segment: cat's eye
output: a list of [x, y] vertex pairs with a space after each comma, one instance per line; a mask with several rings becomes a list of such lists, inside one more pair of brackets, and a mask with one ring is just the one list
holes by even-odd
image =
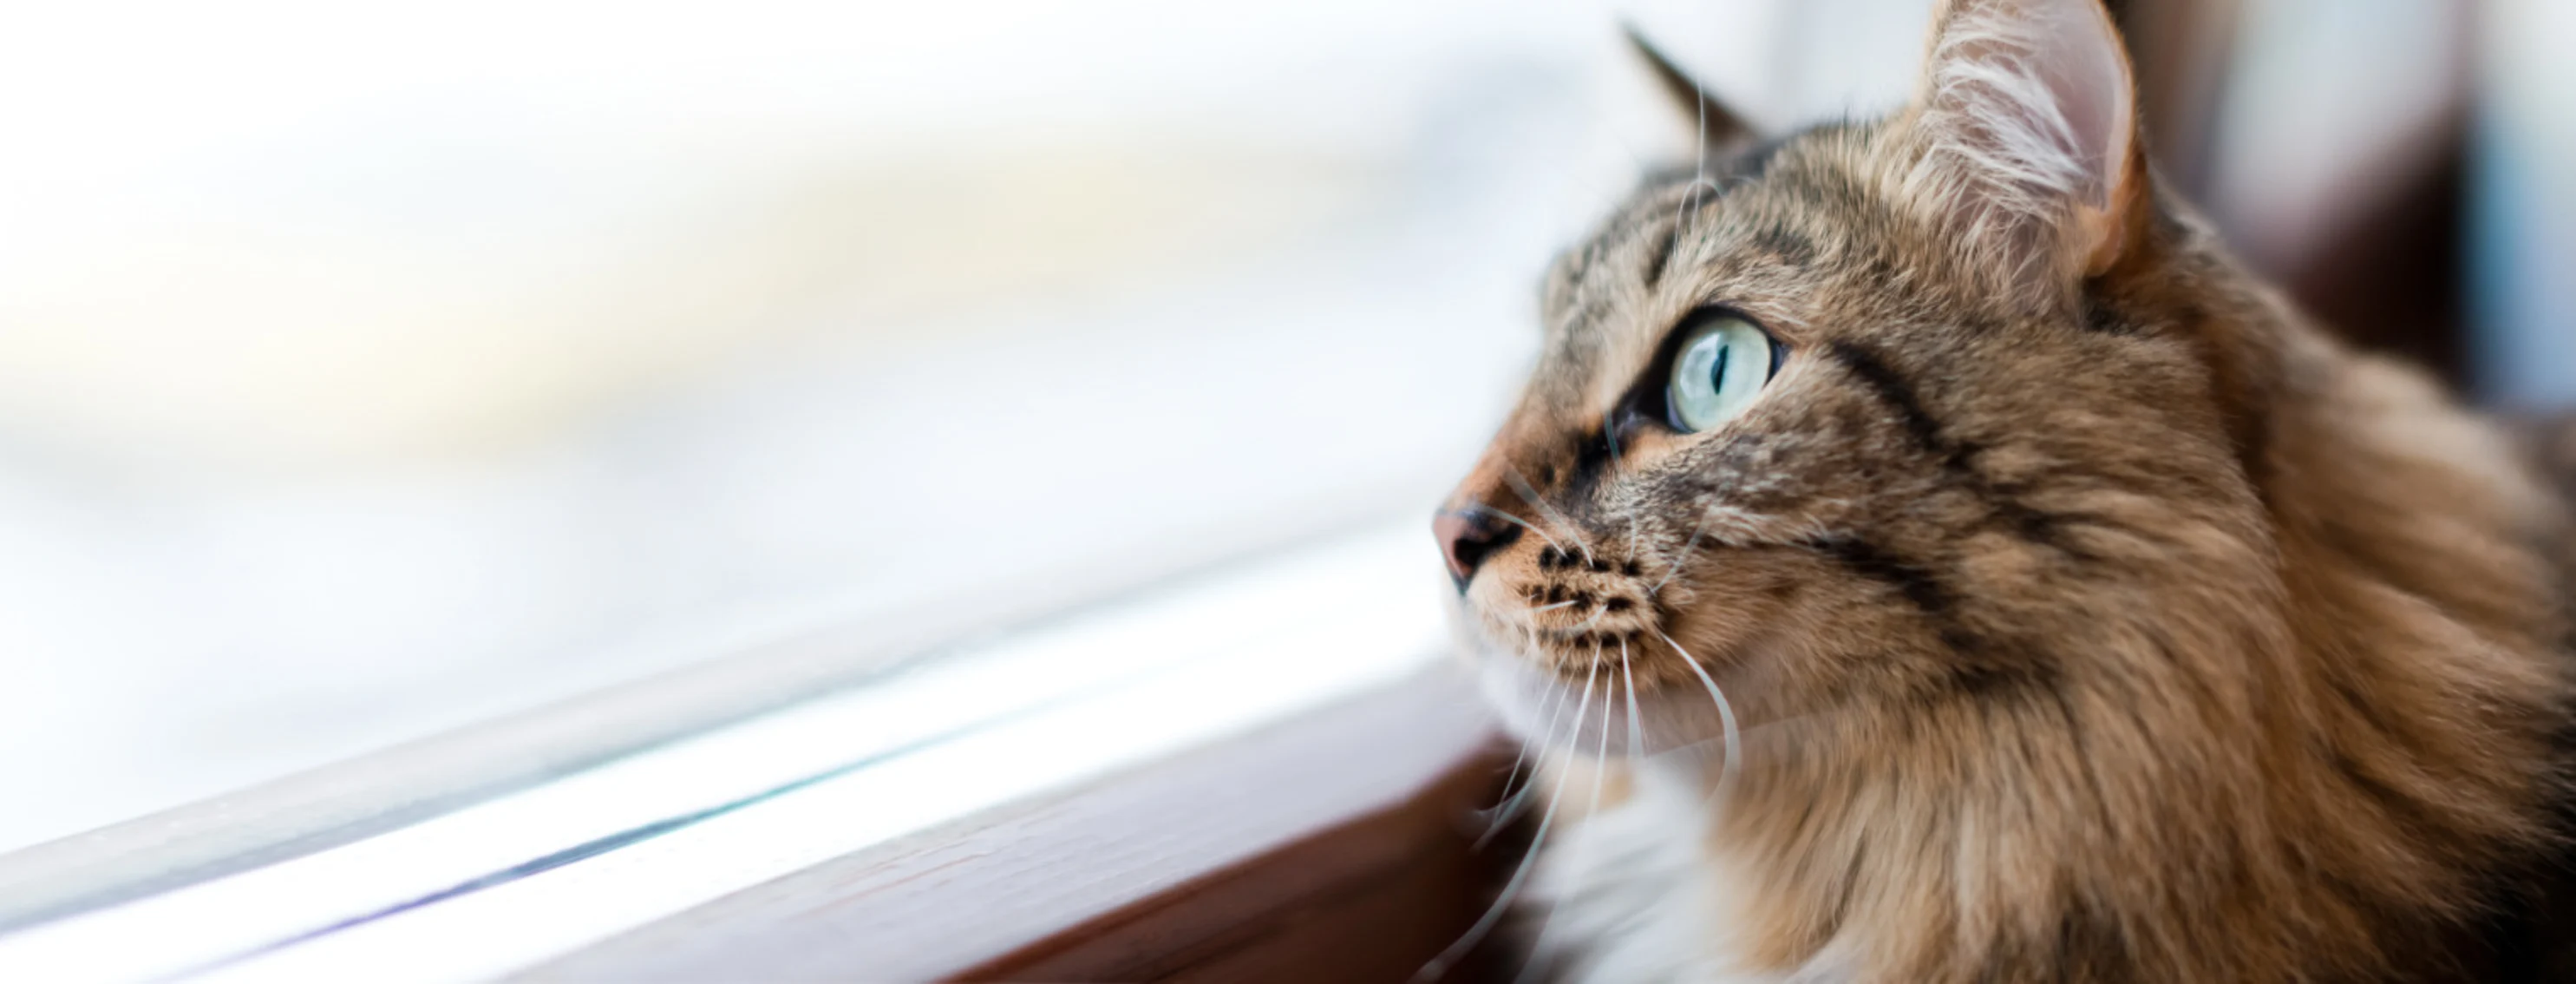
[[1740, 316], [1717, 314], [1689, 323], [1674, 357], [1665, 400], [1673, 427], [1684, 432], [1705, 431], [1729, 421], [1746, 409], [1779, 367], [1784, 350], [1763, 330]]

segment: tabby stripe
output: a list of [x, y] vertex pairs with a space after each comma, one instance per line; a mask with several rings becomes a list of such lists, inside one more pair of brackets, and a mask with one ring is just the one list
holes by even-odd
[[1781, 225], [1775, 223], [1759, 230], [1751, 237], [1753, 246], [1786, 264], [1803, 269], [1813, 264], [1817, 248], [1809, 240]]
[[2379, 807], [2384, 817], [2410, 834], [2420, 837], [2436, 836], [2454, 826], [2435, 814], [2435, 807], [2393, 786], [2374, 775], [2371, 769], [2338, 748], [2328, 752], [2333, 766], [2351, 785]]
[[1924, 407], [1910, 382], [1878, 356], [1850, 342], [1836, 341], [1828, 349], [1837, 363], [1896, 411], [1907, 432], [1924, 452], [1937, 458], [1948, 472], [1983, 502], [2006, 529], [2025, 540], [2058, 550], [2078, 559], [2092, 559], [2089, 554], [2064, 542], [2058, 531], [2068, 517], [2036, 509], [2010, 496], [1975, 469], [1973, 459], [1979, 446], [1950, 439], [1939, 422]]
[[[1832, 559], [1852, 573], [1891, 586], [1937, 627], [1942, 643], [1964, 658], [1984, 655], [1988, 647], [1977, 636], [1957, 623], [1954, 596], [1930, 570], [1892, 553], [1862, 537], [1849, 534], [1827, 534], [1797, 541], [1797, 545]], [[2020, 682], [2021, 674], [2012, 668], [1966, 663], [1957, 668], [1958, 681], [1963, 690], [1981, 692]]]
[[[1641, 282], [1649, 290], [1659, 285], [1676, 254], [1680, 235], [1689, 221], [1724, 198], [1727, 185], [1760, 178], [1788, 138], [1782, 137], [1764, 142], [1721, 162], [1714, 173], [1706, 173], [1704, 163], [1660, 169], [1649, 174], [1643, 183], [1652, 187], [1681, 186], [1684, 200], [1672, 206], [1657, 204], [1645, 207], [1640, 218], [1651, 219], [1670, 214], [1648, 252]], [[1754, 245], [1797, 267], [1810, 265], [1816, 252], [1812, 243], [1776, 224], [1756, 233]]]
[[1588, 503], [1593, 492], [1617, 456], [1618, 450], [1616, 439], [1607, 428], [1605, 421], [1605, 428], [1576, 438], [1576, 457], [1567, 475], [1567, 480], [1561, 492], [1571, 509], [1574, 503]]
[[1666, 270], [1677, 245], [1677, 238], [1682, 224], [1678, 220], [1665, 225], [1654, 243], [1650, 246], [1643, 275], [1643, 286], [1651, 290], [1657, 286]]
[[1798, 545], [1833, 559], [1851, 572], [1893, 587], [1926, 615], [1947, 622], [1953, 614], [1954, 602], [1949, 592], [1927, 569], [1896, 556], [1864, 538], [1847, 534], [1829, 534], [1798, 540]]
[[2136, 335], [2139, 329], [2123, 315], [2120, 310], [2105, 299], [2095, 296], [2089, 288], [2082, 307], [2083, 323], [2086, 330], [2102, 334], [2119, 335]]
[[1941, 426], [1923, 407], [1910, 383], [1874, 354], [1847, 341], [1834, 341], [1828, 349], [1836, 361], [1898, 413], [1905, 427], [1922, 449], [1947, 461], [1955, 456], [1956, 450], [1944, 437]]

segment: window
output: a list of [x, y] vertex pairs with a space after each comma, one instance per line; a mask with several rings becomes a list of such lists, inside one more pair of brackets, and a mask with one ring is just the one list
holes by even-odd
[[[1929, 6], [1921, 0], [1742, 0], [1622, 5], [1139, 0], [855, 5], [789, 0], [688, 9], [569, 0], [388, 10], [304, 0], [22, 11], [1, 40], [0, 395], [0, 781], [22, 794], [0, 816], [0, 979], [971, 976], [1342, 980], [1403, 977], [1478, 919], [1491, 872], [1459, 821], [1495, 794], [1489, 724], [1441, 657], [1441, 580], [1421, 520], [1497, 421], [1533, 349], [1536, 276], [1607, 198], [1686, 143], [1619, 48], [1623, 21], [1653, 34], [1758, 122], [1778, 127], [1903, 98]], [[2299, 31], [2315, 2], [2124, 4], [2164, 165], [2318, 304], [2356, 284], [2430, 297], [2432, 275], [2376, 277], [2330, 253], [2399, 210], [2256, 191], [2387, 186], [2370, 201], [2415, 201], [2457, 151], [2458, 91], [2426, 89], [2399, 114], [2319, 116], [2334, 133], [2273, 154], [2316, 72], [2408, 64], [2411, 78], [2455, 75], [2431, 42], [2401, 60], [2372, 47], [2463, 29], [2421, 2], [2381, 3], [2424, 30]], [[2545, 134], [2547, 84], [2520, 77], [2505, 135]]]
[[142, 14], [57, 6], [6, 42], [14, 141], [0, 271], [0, 581], [11, 589], [0, 775], [50, 794], [0, 818], [0, 850], [28, 846], [756, 646], [973, 596], [1006, 611], [1014, 575], [1061, 570], [1078, 579], [1219, 539], [1250, 546], [1370, 514], [1420, 513], [1487, 426], [1527, 351], [1530, 285], [1556, 233], [1493, 201], [1566, 199], [1576, 110], [1559, 30], [1589, 19], [1473, 19], [1458, 5], [1390, 15], [1362, 3], [1259, 5], [1220, 17], [1185, 4], [906, 6], [770, 3], [719, 12], [590, 4], [472, 4], [404, 15], [279, 0], [217, 14], [171, 3]]
[[[1049, 707], [1157, 724], [1125, 701], [1162, 693], [1164, 731], [1025, 745], [1071, 756], [1042, 771], [974, 770], [991, 787], [910, 821], [931, 827], [1181, 753], [1264, 754], [1261, 736], [1421, 693], [1440, 627], [1422, 515], [1490, 427], [1534, 341], [1526, 311], [1543, 261], [1633, 165], [1614, 144], [1580, 139], [1615, 23], [1593, 9], [1482, 16], [1463, 5], [1263, 4], [1224, 12], [1164, 1], [964, 8], [772, 3], [714, 12], [571, 3], [385, 12], [279, 0], [226, 11], [48, 9], [0, 44], [24, 154], [10, 155], [0, 294], [0, 579], [18, 600], [0, 620], [0, 775], [35, 795], [0, 818], [0, 963], [24, 972], [245, 974], [599, 872], [783, 809], [893, 774], [860, 746], [1041, 728]], [[666, 908], [612, 920], [617, 888], [577, 907], [607, 920], [521, 952], [540, 956], [916, 830], [874, 805], [786, 865], [706, 861], [733, 881], [662, 882]], [[1357, 787], [1318, 786], [1299, 802], [1362, 812], [1403, 798], [1482, 742], [1482, 720], [1453, 710], [1301, 739], [1308, 750], [1445, 719]], [[1213, 623], [1191, 602], [1236, 577], [1292, 585], [1313, 556], [1353, 557], [1324, 599], [1266, 587]], [[1020, 650], [1055, 654], [1015, 702], [934, 682]], [[1326, 813], [1259, 827], [1277, 803], [1202, 848], [1207, 866], [1342, 820]], [[1062, 655], [1090, 624], [1139, 605], [1160, 613], [1115, 660]], [[917, 733], [886, 731], [885, 708], [920, 714]]]

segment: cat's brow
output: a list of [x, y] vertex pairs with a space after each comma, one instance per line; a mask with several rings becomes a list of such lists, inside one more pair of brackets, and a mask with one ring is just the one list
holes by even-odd
[[1775, 220], [1755, 230], [1749, 241], [1751, 248], [1785, 265], [1802, 270], [1809, 268], [1815, 263], [1818, 253], [1817, 247], [1807, 236]]
[[1681, 225], [1681, 221], [1672, 221], [1664, 224], [1653, 245], [1649, 247], [1646, 267], [1642, 274], [1642, 284], [1650, 290], [1658, 286], [1675, 249]]
[[[1763, 142], [1720, 163], [1714, 174], [1706, 173], [1699, 166], [1666, 168], [1650, 174], [1632, 199], [1633, 203], [1614, 228], [1614, 235], [1624, 240], [1626, 230], [1653, 224], [1655, 238], [1647, 250], [1641, 281], [1648, 290], [1659, 285], [1679, 244], [1679, 238], [1689, 222], [1724, 198], [1731, 186], [1763, 177], [1775, 156], [1797, 135], [1792, 134]], [[1804, 250], [1772, 249], [1788, 255], [1812, 256], [1811, 245]], [[1674, 207], [1663, 204], [1679, 188], [1684, 200]], [[1794, 265], [1806, 265], [1803, 259]]]

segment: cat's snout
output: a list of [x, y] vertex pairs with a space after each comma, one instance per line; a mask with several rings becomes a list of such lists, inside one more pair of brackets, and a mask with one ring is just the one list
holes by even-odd
[[1478, 567], [1486, 557], [1512, 543], [1521, 532], [1519, 528], [1491, 511], [1476, 507], [1437, 513], [1433, 521], [1433, 531], [1439, 543], [1451, 577], [1459, 590], [1464, 592]]

